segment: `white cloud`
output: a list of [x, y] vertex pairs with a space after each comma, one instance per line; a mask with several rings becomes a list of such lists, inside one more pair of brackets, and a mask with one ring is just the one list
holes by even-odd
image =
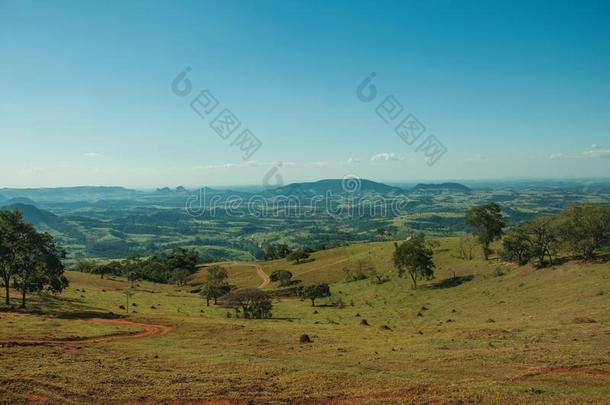
[[476, 154], [473, 156], [465, 159], [466, 162], [479, 162], [490, 161], [494, 161], [495, 159], [487, 157], [484, 156], [479, 154]]
[[102, 156], [99, 153], [95, 152], [88, 152], [83, 154], [85, 155], [83, 156], [88, 157], [97, 157]]
[[582, 156], [589, 158], [606, 158], [610, 157], [610, 148], [595, 144], [593, 144], [590, 149], [582, 152]]
[[552, 153], [549, 157], [549, 159], [583, 159], [606, 158], [610, 158], [610, 148], [595, 144], [594, 144], [587, 150], [583, 151], [579, 154], [575, 155], [568, 155], [561, 153]]
[[371, 156], [370, 161], [373, 162], [396, 161], [399, 161], [404, 160], [397, 156], [393, 153], [380, 153], [375, 155]]
[[350, 164], [355, 164], [360, 163], [360, 159], [352, 157], [350, 157], [349, 159], [348, 157], [347, 163]]

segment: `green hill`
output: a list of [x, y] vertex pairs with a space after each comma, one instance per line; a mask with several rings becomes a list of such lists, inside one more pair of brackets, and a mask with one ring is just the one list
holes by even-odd
[[72, 238], [80, 239], [84, 240], [84, 237], [77, 227], [76, 227], [64, 219], [48, 211], [38, 208], [34, 205], [19, 203], [10, 204], [2, 206], [1, 209], [6, 210], [17, 210], [21, 211], [26, 222], [30, 223], [40, 230], [46, 231], [59, 236], [66, 236]]
[[[331, 282], [332, 297], [319, 300], [313, 309], [309, 301], [284, 296], [273, 300], [273, 319], [263, 320], [237, 319], [223, 306], [207, 306], [194, 288], [206, 277], [204, 268], [185, 286], [136, 282], [131, 291], [129, 319], [145, 324], [168, 325], [172, 331], [160, 337], [127, 339], [112, 343], [57, 343], [53, 346], [9, 347], [3, 349], [3, 366], [20, 374], [6, 373], [0, 394], [9, 403], [21, 403], [33, 398], [70, 398], [79, 403], [98, 397], [110, 402], [128, 402], [136, 397], [151, 402], [201, 399], [202, 392], [210, 402], [229, 403], [253, 400], [264, 403], [341, 403], [341, 398], [350, 398], [350, 403], [466, 403], [496, 404], [503, 403], [605, 403], [610, 394], [610, 303], [610, 263], [602, 260], [593, 264], [570, 261], [544, 270], [491, 260], [463, 260], [457, 257], [458, 238], [442, 238], [435, 249], [436, 279], [423, 282], [413, 291], [408, 280], [397, 276], [391, 266], [393, 242], [352, 245], [313, 253], [311, 263], [295, 264], [285, 261], [225, 264], [229, 269], [230, 283], [239, 287], [254, 287], [261, 281], [254, 264], [262, 265], [266, 273], [283, 267], [307, 284], [322, 281]], [[20, 318], [0, 317], [0, 339], [24, 339], [44, 336], [41, 330], [53, 326], [50, 336], [62, 339], [119, 332], [82, 322], [89, 317], [109, 318], [126, 315], [124, 291], [132, 285], [124, 278], [69, 272], [70, 287], [58, 297], [32, 295], [31, 310], [51, 316], [24, 315]], [[363, 260], [390, 279], [379, 285], [370, 278], [345, 283], [343, 267], [356, 268]], [[300, 344], [299, 337], [306, 333], [313, 342]]]

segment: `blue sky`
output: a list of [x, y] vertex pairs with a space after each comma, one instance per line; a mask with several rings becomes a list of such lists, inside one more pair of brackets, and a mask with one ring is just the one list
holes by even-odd
[[[178, 186], [260, 184], [277, 162], [283, 162], [278, 172], [285, 183], [355, 175], [381, 181], [511, 178], [601, 177], [610, 173], [610, 1], [475, 2], [471, 1], [214, 1], [181, 2], [157, 1], [0, 1], [0, 186], [21, 187], [73, 185]], [[386, 124], [374, 111], [390, 94], [405, 108], [398, 120], [411, 113], [427, 128], [420, 140], [409, 146], [393, 132], [396, 123]], [[211, 120], [224, 108], [229, 108], [242, 124], [226, 141], [210, 128]], [[190, 102], [206, 88], [220, 101], [216, 110], [203, 120], [191, 109]], [[244, 128], [251, 130], [263, 145], [247, 161], [232, 142]], [[446, 148], [446, 153], [431, 167], [417, 145], [432, 133]], [[373, 71], [377, 98], [368, 104], [357, 99], [356, 87]], [[189, 65], [192, 93], [181, 98], [172, 92], [171, 83]]]

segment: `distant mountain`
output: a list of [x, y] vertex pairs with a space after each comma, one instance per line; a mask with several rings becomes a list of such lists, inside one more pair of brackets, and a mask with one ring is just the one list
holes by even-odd
[[16, 204], [6, 205], [2, 206], [1, 210], [14, 210], [16, 209], [22, 212], [25, 221], [31, 224], [39, 230], [44, 231], [48, 231], [52, 233], [57, 233], [74, 238], [83, 238], [83, 236], [79, 230], [72, 224], [60, 217], [48, 211], [38, 208], [33, 205], [17, 203]]
[[7, 198], [13, 198], [22, 197], [31, 199], [40, 203], [49, 202], [95, 201], [103, 199], [127, 199], [134, 198], [141, 193], [135, 190], [120, 187], [79, 186], [81, 187], [36, 188], [26, 188], [22, 189], [8, 188], [0, 189], [0, 193]]
[[17, 198], [12, 198], [4, 201], [0, 201], [0, 206], [5, 207], [3, 206], [11, 205], [22, 204], [34, 206], [36, 205], [36, 202], [28, 198], [24, 197], [15, 197]]
[[337, 194], [352, 193], [371, 193], [387, 195], [390, 194], [404, 194], [406, 191], [400, 188], [364, 179], [350, 178], [345, 179], [327, 179], [314, 182], [294, 183], [262, 193], [271, 196], [275, 195], [298, 196], [306, 196], [324, 195], [327, 193]]
[[447, 183], [430, 184], [426, 184], [422, 183], [418, 184], [411, 190], [414, 191], [445, 191], [464, 192], [466, 193], [471, 192], [471, 189], [463, 184], [457, 183], [445, 182]]

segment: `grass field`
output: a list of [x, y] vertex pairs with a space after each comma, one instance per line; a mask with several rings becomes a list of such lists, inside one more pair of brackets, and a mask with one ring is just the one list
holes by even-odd
[[[397, 277], [391, 267], [392, 242], [354, 245], [313, 253], [314, 261], [295, 265], [282, 260], [260, 263], [266, 273], [285, 268], [306, 284], [320, 281], [331, 282], [333, 295], [312, 309], [310, 302], [284, 298], [274, 301], [273, 320], [248, 320], [227, 318], [227, 309], [207, 305], [189, 286], [181, 287], [139, 282], [130, 301], [131, 314], [118, 307], [127, 303], [122, 291], [130, 285], [123, 279], [104, 279], [88, 274], [68, 273], [72, 286], [58, 297], [32, 297], [29, 316], [0, 315], [1, 339], [52, 339], [134, 332], [130, 326], [91, 325], [84, 319], [126, 316], [132, 321], [172, 327], [170, 332], [162, 336], [95, 343], [20, 346], [6, 345], [0, 349], [0, 396], [5, 403], [41, 402], [62, 403], [114, 402], [153, 403], [164, 401], [242, 403], [253, 400], [257, 403], [491, 403], [606, 403], [610, 395], [610, 264], [570, 262], [542, 270], [491, 261], [457, 259], [456, 254], [457, 238], [444, 238], [435, 250], [436, 277], [412, 291], [409, 280]], [[379, 285], [367, 280], [343, 283], [343, 268], [360, 259], [367, 259], [377, 271], [390, 275], [390, 281]], [[242, 287], [255, 287], [262, 282], [253, 265], [229, 265], [230, 283]], [[299, 336], [306, 332], [314, 342], [299, 344]], [[190, 281], [195, 285], [204, 279], [205, 268]], [[344, 305], [329, 306], [340, 298]]]

